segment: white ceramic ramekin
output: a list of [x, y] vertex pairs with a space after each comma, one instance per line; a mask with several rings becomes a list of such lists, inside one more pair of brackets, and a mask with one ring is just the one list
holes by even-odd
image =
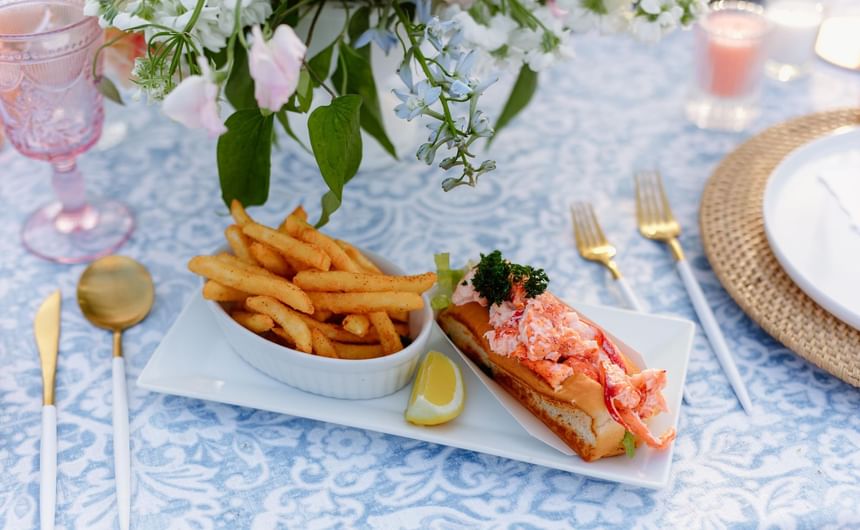
[[[426, 293], [423, 308], [410, 313], [409, 323], [411, 344], [399, 352], [375, 359], [355, 360], [326, 358], [297, 351], [272, 342], [248, 330], [234, 321], [217, 302], [207, 302], [227, 342], [240, 357], [265, 374], [301, 390], [329, 397], [348, 399], [368, 399], [380, 397], [393, 393], [405, 386], [411, 379], [421, 356], [425, 351], [432, 327], [433, 315]], [[362, 250], [364, 254], [384, 272], [390, 274], [405, 274], [401, 269], [378, 255]]]

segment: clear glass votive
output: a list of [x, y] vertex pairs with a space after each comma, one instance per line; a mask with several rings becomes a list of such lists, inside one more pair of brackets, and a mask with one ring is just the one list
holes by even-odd
[[765, 55], [765, 39], [769, 26], [762, 7], [746, 1], [721, 1], [711, 5], [708, 12], [699, 20], [694, 31], [694, 62], [695, 76], [686, 105], [687, 118], [701, 128], [734, 131], [744, 130], [759, 115], [759, 101]]
[[768, 0], [765, 13], [770, 25], [767, 44], [768, 54], [764, 69], [769, 76], [781, 81], [789, 81], [807, 74], [814, 58], [815, 41], [823, 18], [823, 5], [815, 0]]

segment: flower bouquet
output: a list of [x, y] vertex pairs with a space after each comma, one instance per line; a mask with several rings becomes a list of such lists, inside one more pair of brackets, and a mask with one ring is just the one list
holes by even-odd
[[[595, 29], [603, 32], [628, 31], [651, 42], [674, 28], [689, 25], [703, 9], [705, 0], [449, 0], [435, 3], [430, 0], [164, 0], [87, 0], [87, 13], [118, 29], [145, 34], [147, 52], [136, 60], [131, 77], [148, 100], [161, 102], [164, 114], [188, 127], [204, 129], [217, 140], [217, 161], [223, 199], [254, 206], [266, 202], [269, 186], [271, 149], [277, 125], [313, 155], [328, 189], [322, 199], [322, 214], [317, 224], [324, 224], [341, 203], [343, 189], [361, 166], [363, 132], [396, 158], [395, 149], [383, 125], [383, 113], [392, 111], [381, 107], [371, 59], [371, 44], [398, 58], [396, 72], [403, 84], [395, 93], [400, 102], [393, 110], [402, 120], [422, 119], [428, 130], [427, 140], [416, 147], [416, 157], [428, 165], [436, 163], [445, 174], [440, 186], [447, 191], [462, 185], [474, 186], [482, 175], [496, 169], [495, 161], [479, 156], [476, 142], [489, 140], [528, 104], [537, 86], [539, 72], [569, 54], [570, 33]], [[480, 98], [504, 72], [519, 72], [499, 116], [491, 117], [481, 108]], [[324, 9], [340, 9], [345, 15], [335, 37], [310, 57], [308, 51]], [[308, 146], [304, 145], [290, 124], [294, 114], [310, 114], [306, 119]], [[108, 97], [118, 94], [105, 78], [102, 90]], [[223, 121], [221, 111], [226, 102], [233, 110]]]

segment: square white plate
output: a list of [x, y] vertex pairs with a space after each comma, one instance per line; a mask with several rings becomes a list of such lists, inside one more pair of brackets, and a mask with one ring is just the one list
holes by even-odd
[[[159, 392], [249, 407], [382, 432], [494, 455], [572, 472], [591, 477], [649, 488], [661, 488], [668, 483], [674, 447], [662, 452], [640, 446], [633, 459], [622, 456], [587, 463], [576, 456], [567, 456], [531, 436], [519, 425], [467, 367], [461, 366], [467, 390], [466, 408], [459, 417], [448, 424], [431, 427], [415, 426], [405, 421], [403, 417], [411, 385], [391, 395], [373, 400], [342, 400], [305, 393], [268, 377], [241, 360], [226, 343], [199, 292], [183, 311], [152, 356], [137, 381], [140, 387]], [[683, 386], [695, 327], [691, 322], [675, 318], [642, 314], [614, 308], [577, 304], [584, 313], [642, 354], [648, 366], [666, 368], [669, 375], [664, 394], [671, 413], [655, 418], [654, 427], [659, 433], [668, 426], [677, 427]], [[436, 326], [428, 347], [443, 352], [458, 363], [463, 362]]]

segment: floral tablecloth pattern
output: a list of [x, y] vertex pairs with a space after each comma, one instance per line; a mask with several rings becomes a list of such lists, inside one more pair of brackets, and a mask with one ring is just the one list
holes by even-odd
[[[698, 201], [705, 181], [719, 160], [749, 135], [699, 131], [684, 120], [682, 105], [691, 71], [691, 34], [681, 33], [652, 48], [621, 38], [578, 38], [576, 59], [545, 74], [533, 104], [498, 140], [492, 149], [500, 169], [475, 188], [442, 193], [437, 170], [410, 159], [362, 171], [346, 190], [344, 205], [327, 230], [388, 257], [412, 272], [431, 269], [433, 252], [450, 251], [457, 262], [497, 247], [514, 259], [545, 267], [554, 291], [574, 301], [621, 305], [605, 272], [577, 257], [567, 207], [574, 198], [593, 201], [609, 238], [620, 248], [619, 264], [653, 312], [696, 318], [666, 249], [639, 236], [634, 226], [633, 169], [659, 167], [668, 183], [668, 193], [684, 228], [683, 245], [721, 324], [760, 414], [752, 419], [743, 414], [699, 327], [688, 375], [689, 404], [682, 409], [671, 483], [662, 492], [623, 486], [519, 462], [351, 428], [233, 406], [152, 393], [130, 386], [133, 482], [132, 525], [138, 529], [343, 528], [720, 528], [724, 527], [857, 528], [860, 521], [860, 392], [795, 356], [748, 319], [721, 288], [703, 255], [697, 228]], [[87, 325], [76, 305], [73, 288], [83, 267], [48, 264], [24, 252], [17, 237], [21, 222], [50, 192], [48, 167], [20, 156], [8, 147], [0, 153], [0, 510], [1, 528], [22, 529], [38, 527], [38, 460], [41, 382], [31, 320], [39, 302], [57, 286], [63, 291], [62, 330], [57, 389], [59, 427], [58, 528], [93, 529], [117, 527], [112, 461], [109, 335]], [[188, 257], [219, 245], [227, 219], [218, 193], [213, 142], [165, 120], [153, 106], [110, 107], [109, 123], [125, 123], [129, 133], [122, 144], [81, 158], [91, 192], [125, 199], [135, 210], [138, 228], [122, 252], [146, 263], [156, 282], [156, 303], [150, 318], [125, 334], [129, 382], [133, 382], [199, 282], [184, 268]], [[792, 84], [767, 83], [758, 129], [804, 112], [860, 104], [860, 77], [819, 64], [813, 76]], [[311, 160], [286, 141], [275, 157], [271, 202], [251, 213], [269, 223], [300, 202], [313, 212], [323, 191]]]

